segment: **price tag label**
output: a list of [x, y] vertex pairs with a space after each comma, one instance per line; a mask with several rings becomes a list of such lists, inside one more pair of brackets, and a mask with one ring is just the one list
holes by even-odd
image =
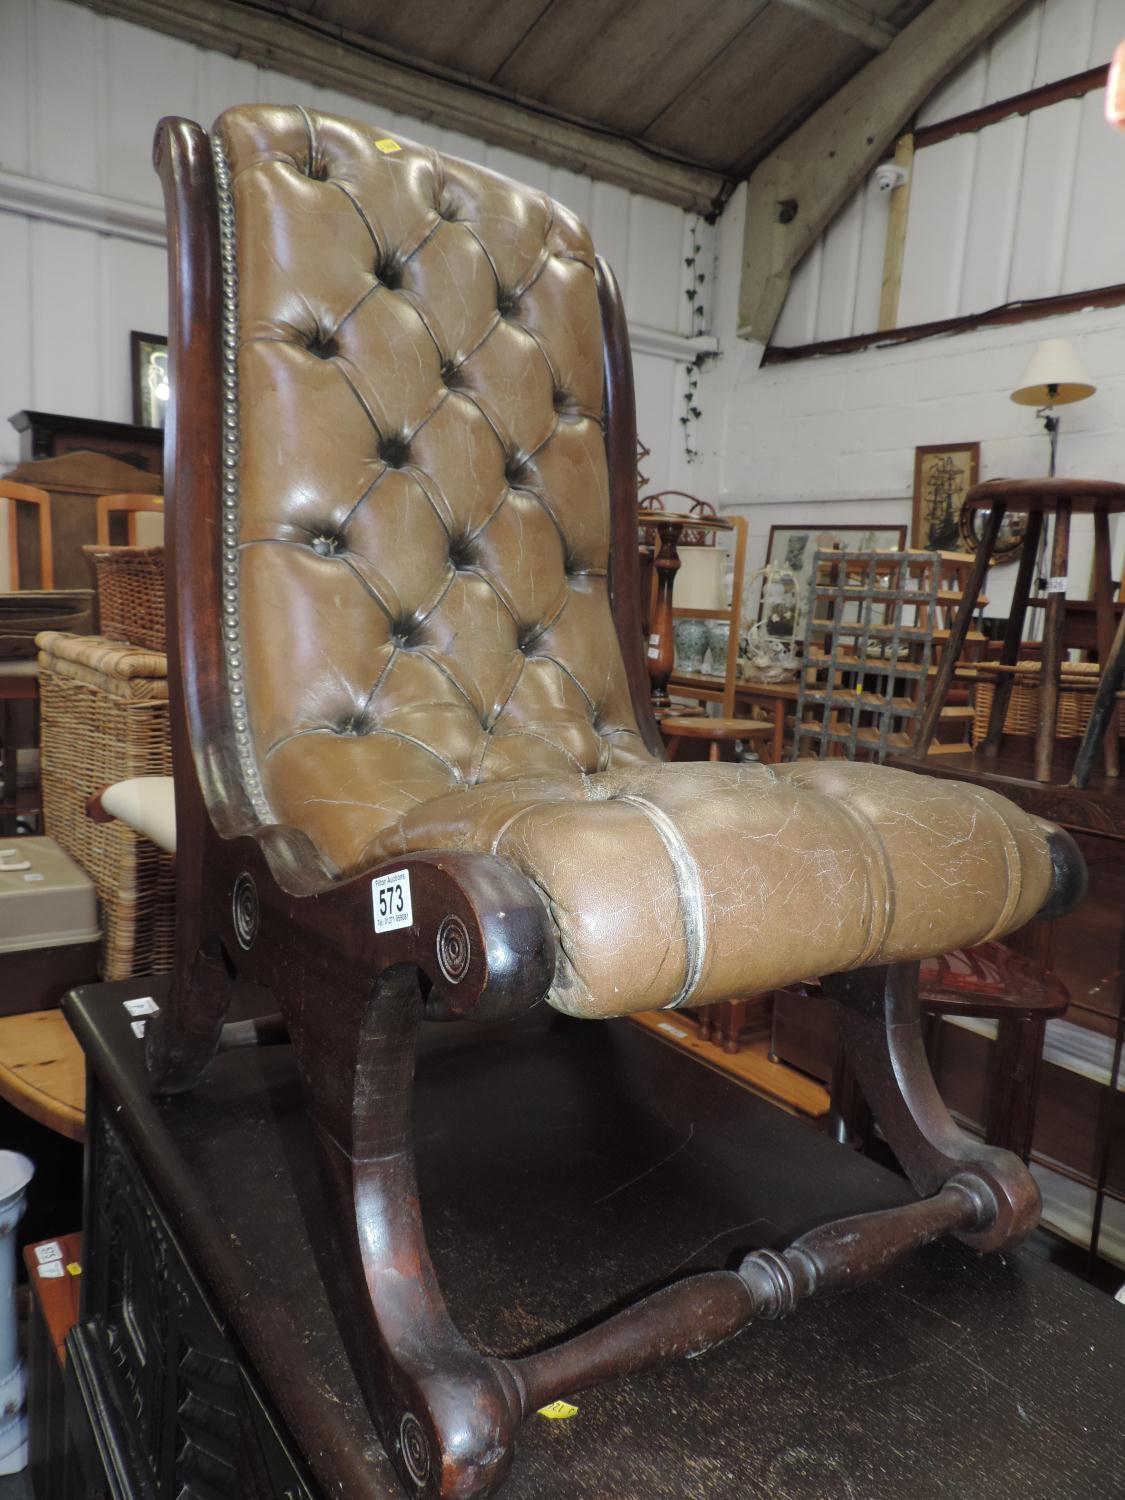
[[1065, 575], [1060, 577], [1056, 576], [1049, 577], [1047, 581], [1047, 592], [1066, 594], [1067, 579]]
[[23, 878], [25, 882], [40, 882], [44, 881], [46, 877], [43, 873], [35, 872], [24, 874]]
[[403, 870], [375, 878], [372, 882], [372, 892], [374, 923], [376, 933], [411, 927], [413, 921], [409, 872]]
[[61, 1279], [65, 1274], [65, 1270], [61, 1261], [52, 1261], [38, 1266], [38, 1274], [40, 1278], [49, 1279]]
[[39, 1265], [62, 1260], [63, 1253], [61, 1245], [57, 1242], [50, 1242], [35, 1247], [35, 1255]]
[[578, 1411], [577, 1407], [562, 1400], [557, 1400], [538, 1410], [538, 1414], [550, 1420], [566, 1420], [576, 1415]]
[[135, 1017], [144, 1017], [155, 1013], [160, 1009], [152, 997], [137, 997], [123, 1002], [124, 1007], [129, 1015]]
[[138, 1039], [143, 1039], [145, 1034], [146, 1020], [142, 1019], [130, 1021], [130, 1026], [133, 1033]]

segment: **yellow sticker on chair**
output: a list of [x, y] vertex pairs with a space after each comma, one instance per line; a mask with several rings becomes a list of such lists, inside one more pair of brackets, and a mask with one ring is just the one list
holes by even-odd
[[402, 150], [401, 146], [398, 142], [391, 138], [383, 138], [374, 142], [376, 149], [385, 154], [391, 154], [396, 153]]
[[578, 1411], [577, 1407], [561, 1400], [557, 1400], [538, 1410], [538, 1414], [550, 1420], [557, 1420], [568, 1419], [576, 1415]]
[[78, 1276], [82, 1274], [82, 1268], [80, 1264], [76, 1262], [67, 1263], [66, 1269], [67, 1273], [72, 1276]]

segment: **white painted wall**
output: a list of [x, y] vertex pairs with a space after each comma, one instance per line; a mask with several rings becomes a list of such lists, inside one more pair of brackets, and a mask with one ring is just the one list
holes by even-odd
[[[154, 128], [161, 115], [180, 113], [209, 125], [226, 106], [247, 102], [296, 103], [357, 118], [474, 161], [548, 191], [583, 217], [621, 282], [630, 322], [640, 328], [682, 334], [691, 330], [684, 261], [690, 225], [680, 209], [367, 103], [56, 0], [0, 0], [0, 469], [17, 461], [19, 440], [5, 419], [21, 407], [130, 422], [129, 331], [166, 332], [165, 253], [159, 241], [161, 195], [150, 157]], [[645, 465], [654, 487], [686, 487], [680, 412], [684, 363], [666, 354], [646, 353], [643, 333], [635, 357], [640, 431], [653, 454]]]
[[[910, 524], [915, 445], [980, 440], [983, 478], [1045, 475], [1048, 446], [1032, 410], [1008, 398], [1035, 346], [1047, 336], [1072, 339], [1098, 387], [1095, 397], [1064, 409], [1058, 468], [1065, 474], [1119, 479], [1125, 472], [1125, 309], [1097, 310], [885, 348], [761, 367], [762, 346], [738, 341], [735, 334], [745, 195], [738, 194], [720, 223], [717, 327], [723, 354], [702, 380], [706, 459], [702, 492], [749, 517], [751, 566], [763, 562], [771, 523]], [[960, 238], [933, 259], [931, 286], [909, 290], [915, 309], [928, 297], [928, 317], [957, 311], [949, 288], [977, 287], [988, 305], [1008, 295], [1001, 286], [1003, 267], [1027, 267], [1024, 290], [1042, 263], [1067, 266], [1088, 285], [1125, 281], [1125, 138], [1104, 126], [1100, 91], [1072, 107], [1083, 144], [1067, 194], [1055, 191], [1049, 222], [1036, 220], [1027, 191], [1014, 205], [1009, 173], [996, 170], [988, 193], [980, 170], [998, 126], [966, 140], [972, 147], [945, 186]], [[1079, 71], [1125, 34], [1125, 0], [1039, 0], [949, 81], [921, 112], [924, 121], [946, 118], [1010, 92]], [[878, 287], [856, 246], [871, 235], [872, 193], [866, 189], [841, 214], [810, 256], [805, 285], [794, 284], [776, 343], [847, 334], [857, 323], [859, 307], [875, 308]], [[1087, 593], [1093, 553], [1089, 518], [1074, 519], [1069, 587], [1078, 595]], [[990, 613], [1006, 614], [1016, 568], [1006, 565], [989, 576]], [[1116, 526], [1113, 563], [1116, 577], [1124, 564], [1125, 526]], [[819, 300], [811, 313], [807, 285], [813, 261], [819, 268]], [[911, 201], [911, 235], [919, 236], [916, 194]], [[1010, 247], [1003, 231], [1014, 222], [1018, 228]], [[1030, 133], [1040, 116], [1018, 124]]]
[[[985, 310], [1003, 303], [1114, 284], [1125, 278], [1125, 195], [1108, 187], [1125, 163], [1125, 140], [1104, 128], [1101, 91], [917, 151], [914, 161], [898, 320], [905, 326]], [[1107, 62], [1117, 41], [1125, 37], [1125, 0], [1034, 0], [960, 68], [919, 110], [917, 125], [929, 125]], [[790, 346], [873, 331], [877, 323], [889, 200], [868, 179], [797, 268], [773, 341]]]

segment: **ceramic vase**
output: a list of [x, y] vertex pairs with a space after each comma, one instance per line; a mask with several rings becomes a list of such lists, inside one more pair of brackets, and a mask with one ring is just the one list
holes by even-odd
[[25, 1209], [27, 1188], [34, 1174], [34, 1166], [25, 1156], [11, 1151], [0, 1151], [0, 1474], [16, 1473], [27, 1466], [26, 1373], [19, 1356], [16, 1299], [16, 1230]]
[[708, 630], [706, 621], [690, 619], [679, 619], [674, 626], [674, 633], [677, 673], [698, 673], [701, 669], [708, 642]]
[[711, 664], [711, 672], [717, 676], [724, 676], [726, 671], [730, 626], [729, 621], [709, 621], [707, 625], [707, 637], [710, 648]]

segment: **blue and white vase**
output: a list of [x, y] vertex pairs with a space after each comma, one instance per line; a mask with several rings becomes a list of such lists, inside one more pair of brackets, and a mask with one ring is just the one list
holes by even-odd
[[715, 676], [724, 676], [726, 672], [730, 625], [730, 621], [708, 621], [707, 626], [707, 637], [710, 648], [710, 669]]
[[676, 660], [675, 671], [681, 674], [694, 674], [700, 672], [708, 643], [708, 627], [706, 621], [686, 618], [675, 621], [674, 633]]

